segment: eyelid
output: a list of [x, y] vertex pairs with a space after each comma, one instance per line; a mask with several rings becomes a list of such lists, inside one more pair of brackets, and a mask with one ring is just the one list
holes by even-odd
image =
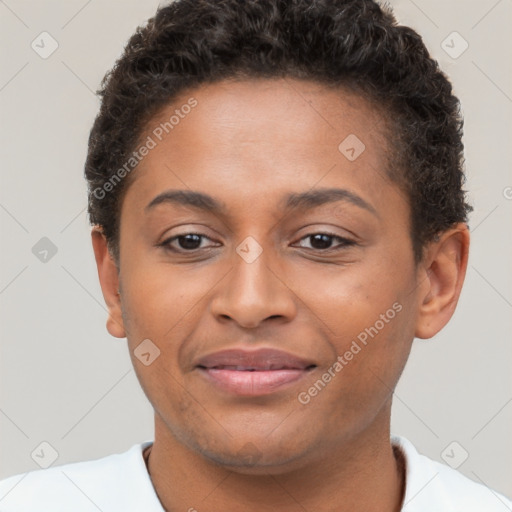
[[[216, 230], [207, 225], [201, 223], [187, 222], [183, 222], [165, 230], [158, 238], [162, 241], [155, 245], [160, 245], [170, 240], [180, 237], [193, 234], [212, 240], [214, 240], [213, 236], [220, 239], [221, 235]], [[171, 235], [169, 232], [175, 232]]]
[[321, 223], [316, 222], [304, 226], [298, 231], [305, 232], [305, 236], [309, 235], [318, 234], [326, 234], [335, 237], [345, 238], [348, 240], [352, 240], [357, 243], [359, 243], [363, 240], [357, 234], [349, 229], [345, 226], [341, 227], [339, 224]]

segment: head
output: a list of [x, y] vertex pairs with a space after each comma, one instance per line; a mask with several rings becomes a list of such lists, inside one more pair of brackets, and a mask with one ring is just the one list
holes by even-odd
[[[413, 338], [431, 338], [448, 322], [457, 303], [465, 273], [469, 242], [463, 171], [462, 118], [450, 84], [413, 29], [398, 25], [390, 10], [368, 0], [259, 0], [241, 3], [237, 0], [178, 0], [163, 8], [131, 37], [123, 54], [101, 84], [102, 105], [90, 135], [85, 173], [89, 186], [89, 209], [94, 249], [103, 293], [109, 309], [108, 330], [114, 337], [127, 337], [135, 369], [156, 414], [157, 429], [214, 462], [233, 467], [287, 468], [321, 455], [364, 432], [384, 436], [389, 425], [391, 395], [407, 359]], [[239, 396], [212, 386], [198, 363], [209, 355], [230, 348], [282, 350], [308, 362], [307, 372], [294, 382], [266, 395]], [[260, 454], [249, 462], [240, 455], [248, 445]], [[144, 362], [136, 356], [142, 350], [150, 354]]]

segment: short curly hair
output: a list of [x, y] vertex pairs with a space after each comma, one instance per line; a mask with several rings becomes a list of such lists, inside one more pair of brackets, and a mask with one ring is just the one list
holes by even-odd
[[408, 195], [411, 213], [410, 224], [415, 262], [421, 261], [425, 244], [460, 221], [465, 223], [472, 208], [465, 200], [463, 162], [463, 123], [459, 101], [453, 94], [449, 80], [429, 54], [421, 38], [413, 29], [398, 24], [390, 7], [371, 0], [176, 0], [168, 5], [160, 7], [146, 25], [137, 28], [114, 66], [105, 76], [97, 93], [101, 96], [101, 106], [90, 133], [85, 173], [88, 184], [88, 213], [91, 224], [100, 226], [107, 240], [112, 256], [119, 262], [120, 207], [132, 175], [124, 171], [122, 181], [116, 173], [130, 158], [140, 141], [148, 122], [181, 93], [201, 85], [228, 79], [297, 78], [354, 91], [385, 112], [389, 146], [387, 175]]

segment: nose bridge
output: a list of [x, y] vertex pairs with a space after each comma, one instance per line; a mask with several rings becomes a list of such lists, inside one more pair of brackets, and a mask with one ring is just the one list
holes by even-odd
[[219, 294], [214, 299], [212, 305], [213, 313], [217, 316], [228, 317], [245, 327], [254, 327], [269, 317], [282, 317], [289, 320], [295, 313], [295, 304], [292, 293], [278, 276], [272, 267], [279, 267], [279, 265], [273, 265], [271, 259], [272, 254], [270, 249], [264, 249], [253, 237], [248, 237], [236, 248], [236, 252], [233, 256], [233, 268], [227, 275]]

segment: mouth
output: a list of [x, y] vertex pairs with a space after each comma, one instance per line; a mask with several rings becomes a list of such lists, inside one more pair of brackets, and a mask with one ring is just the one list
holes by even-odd
[[203, 377], [217, 388], [231, 394], [246, 396], [257, 396], [266, 395], [280, 391], [303, 379], [303, 378], [317, 366], [312, 362], [288, 353], [272, 349], [263, 349], [252, 351], [231, 349], [219, 352], [201, 358], [196, 364], [196, 368]]

